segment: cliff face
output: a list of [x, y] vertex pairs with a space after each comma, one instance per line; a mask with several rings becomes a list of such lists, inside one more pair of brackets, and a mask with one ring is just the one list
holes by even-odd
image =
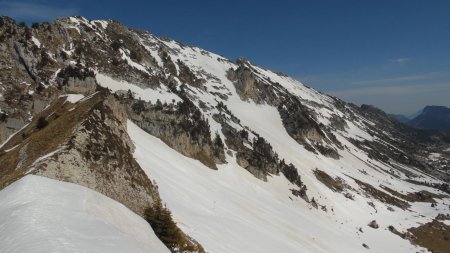
[[200, 161], [207, 166], [213, 169], [217, 169], [215, 164], [220, 164], [225, 162], [224, 148], [219, 135], [212, 135], [208, 121], [202, 115], [199, 109], [186, 97], [183, 102], [167, 104], [155, 103], [157, 104], [147, 103], [135, 99], [123, 98], [122, 101], [127, 107], [129, 118], [147, 132], [159, 138], [174, 149], [187, 156], [191, 157]]
[[88, 116], [74, 129], [73, 133], [50, 158], [34, 163], [31, 173], [85, 186], [97, 191], [122, 203], [135, 212], [143, 216], [146, 209], [150, 208], [158, 194], [156, 189], [147, 176], [133, 158], [133, 145], [126, 132], [126, 119], [124, 110], [112, 96], [108, 96], [105, 100], [95, 105]]
[[[4, 165], [1, 170], [6, 175], [1, 178], [10, 180], [3, 180], [4, 186], [26, 174], [35, 174], [82, 185], [97, 191], [122, 203], [137, 213], [143, 215], [145, 210], [153, 205], [154, 199], [158, 197], [157, 191], [149, 179], [133, 158], [133, 145], [126, 132], [126, 113], [124, 109], [116, 99], [103, 91], [97, 93], [74, 104], [67, 101], [67, 97], [62, 97], [40, 114], [37, 121], [16, 134], [17, 138], [13, 139], [7, 144], [6, 148], [13, 146], [12, 150], [3, 154], [1, 158]], [[39, 119], [45, 119], [45, 126], [39, 126]]]

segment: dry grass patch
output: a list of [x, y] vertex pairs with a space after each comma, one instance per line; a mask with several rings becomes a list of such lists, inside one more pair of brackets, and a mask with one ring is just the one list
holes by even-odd
[[450, 226], [436, 220], [422, 225], [418, 227], [408, 229], [408, 232], [412, 234], [412, 237], [409, 239], [412, 243], [420, 246], [426, 248], [432, 252], [441, 253], [446, 253], [450, 252]]
[[204, 150], [202, 150], [196, 153], [197, 154], [192, 155], [193, 158], [200, 161], [202, 163], [208, 167], [212, 169], [217, 170], [217, 167], [215, 162], [213, 158], [208, 155]]
[[[29, 166], [40, 157], [58, 149], [58, 147], [65, 143], [72, 134], [74, 129], [86, 116], [91, 111], [92, 107], [104, 99], [105, 93], [99, 92], [91, 98], [75, 105], [70, 103], [65, 103], [66, 98], [61, 98], [52, 103], [48, 108], [35, 116], [30, 124], [12, 137], [2, 149], [3, 153], [0, 153], [0, 164], [2, 165], [0, 169], [0, 190], [25, 175]], [[40, 118], [45, 118], [48, 124], [40, 129], [37, 126]], [[8, 152], [3, 152], [13, 147], [14, 149]]]
[[388, 187], [382, 185], [381, 188], [382, 188], [391, 194], [397, 197], [410, 202], [424, 202], [433, 203], [437, 202], [433, 199], [435, 198], [442, 198], [442, 196], [423, 190], [422, 191], [405, 194], [400, 193]]
[[367, 183], [358, 180], [354, 178], [353, 179], [360, 187], [366, 194], [384, 203], [391, 205], [396, 206], [402, 209], [406, 209], [410, 207], [409, 203], [391, 195], [380, 190]]
[[332, 190], [336, 192], [341, 192], [346, 188], [344, 182], [339, 178], [333, 178], [325, 172], [321, 170], [317, 169], [315, 169], [314, 172], [315, 177], [321, 182], [325, 185]]

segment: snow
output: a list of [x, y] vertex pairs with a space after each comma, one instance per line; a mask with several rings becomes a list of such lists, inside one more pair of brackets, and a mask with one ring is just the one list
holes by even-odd
[[148, 223], [123, 205], [101, 194], [81, 186], [32, 175], [28, 175], [0, 191], [0, 252], [16, 253], [39, 252], [103, 252], [107, 253], [120, 252], [143, 252], [166, 253], [170, 252], [155, 235]]
[[81, 99], [80, 101], [86, 101], [90, 99], [96, 95], [96, 94], [100, 92], [98, 91], [97, 91], [93, 93], [88, 96]]
[[60, 73], [61, 69], [62, 68], [58, 68], [53, 74], [52, 77], [52, 81], [56, 81], [57, 78], [59, 73]]
[[144, 47], [156, 61], [156, 62], [159, 67], [163, 67], [164, 66], [161, 58], [158, 54], [158, 47], [157, 47], [153, 45], [152, 46], [148, 45], [147, 41], [153, 42], [154, 43], [159, 40], [150, 35], [149, 35], [144, 39], [141, 38], [141, 43]]
[[139, 70], [145, 73], [150, 74], [145, 66], [142, 65], [133, 61], [121, 48], [120, 50], [122, 57], [123, 60], [127, 60], [126, 61], [130, 66]]
[[69, 23], [76, 24], [74, 25], [67, 25], [67, 28], [70, 28], [75, 29], [81, 36], [81, 32], [78, 26], [80, 25], [80, 20], [75, 17], [69, 17]]
[[85, 97], [84, 95], [80, 94], [65, 94], [67, 95], [63, 95], [59, 97], [66, 97], [66, 101], [71, 103], [74, 104], [76, 103]]
[[20, 129], [12, 134], [1, 144], [0, 145], [0, 149], [4, 147], [3, 146], [9, 142], [9, 139], [10, 141], [12, 137], [13, 137], [18, 133], [24, 129], [30, 124], [28, 123], [26, 124]]
[[106, 29], [107, 28], [109, 24], [108, 21], [104, 20], [95, 20], [91, 21], [91, 24], [100, 24], [103, 29]]
[[62, 150], [63, 150], [63, 147], [61, 147], [51, 152], [36, 159], [31, 165], [29, 169], [26, 174], [30, 173], [32, 171], [35, 169], [35, 165], [42, 161], [46, 160]]
[[345, 120], [346, 123], [348, 127], [345, 130], [345, 132], [339, 132], [343, 135], [347, 137], [362, 141], [366, 140], [370, 140], [371, 141], [375, 139], [363, 129], [355, 124], [357, 122], [348, 121], [350, 120]]
[[[293, 197], [289, 190], [295, 187], [282, 176], [269, 177], [268, 182], [257, 179], [235, 163], [234, 159], [228, 156], [228, 164], [218, 166], [218, 171], [212, 170], [197, 161], [182, 155], [170, 148], [160, 140], [148, 134], [129, 120], [127, 130], [136, 147], [134, 155], [138, 162], [150, 178], [157, 182], [160, 193], [182, 230], [200, 242], [207, 252], [360, 252], [364, 250], [361, 245], [366, 242], [374, 252], [415, 252], [419, 249], [397, 236], [394, 236], [385, 228], [391, 224], [396, 225], [400, 221], [415, 225], [420, 218], [413, 219], [413, 215], [396, 208], [395, 212], [388, 211], [376, 202], [379, 212], [375, 213], [366, 207], [367, 198], [356, 195], [354, 202], [340, 195], [335, 194], [315, 180], [314, 187], [329, 196], [327, 200], [317, 198], [320, 203], [334, 208], [334, 212], [326, 213], [313, 209], [302, 199]], [[436, 215], [439, 210], [429, 210], [429, 203], [417, 203], [414, 209], [422, 209], [427, 215]], [[368, 228], [367, 224], [375, 218], [383, 228], [377, 230]], [[363, 235], [357, 231], [359, 227], [364, 227]], [[314, 182], [309, 182], [309, 187]]]
[[155, 89], [148, 88], [144, 89], [134, 84], [121, 80], [116, 80], [108, 76], [98, 73], [96, 77], [97, 82], [103, 87], [110, 89], [113, 93], [117, 91], [125, 91], [129, 90], [134, 93], [136, 98], [139, 98], [146, 101], [150, 101], [154, 103], [159, 99], [162, 103], [166, 102], [171, 104], [173, 99], [176, 102], [181, 101], [181, 99], [176, 95], [172, 93], [166, 89], [161, 88]]
[[51, 59], [56, 62], [57, 61], [54, 56], [50, 53], [47, 52], [47, 54], [49, 57]]
[[66, 48], [61, 48], [61, 50], [65, 52], [69, 57], [72, 55], [75, 50], [75, 48], [72, 42], [71, 42], [69, 46], [69, 50], [64, 49]]
[[39, 48], [41, 47], [41, 42], [35, 37], [33, 35], [31, 39], [34, 44]]
[[331, 102], [331, 98], [327, 96], [324, 96], [317, 91], [309, 88], [305, 86], [300, 82], [290, 77], [280, 75], [268, 70], [252, 65], [252, 68], [256, 70], [259, 76], [264, 79], [269, 79], [273, 82], [278, 83], [288, 90], [292, 94], [299, 96], [303, 99], [315, 102], [321, 105], [329, 107], [332, 106]]
[[[345, 115], [354, 110], [348, 106], [342, 110], [335, 107], [333, 98], [305, 86], [296, 80], [250, 64], [249, 66], [259, 81], [269, 84], [277, 83], [299, 98], [301, 102], [317, 114], [317, 122], [329, 126], [331, 117], [342, 117], [347, 123], [346, 129], [333, 132], [345, 148], [338, 150], [341, 158], [336, 160], [308, 151], [287, 133], [277, 109], [267, 104], [261, 105], [241, 100], [234, 86], [226, 76], [229, 69], [236, 69], [237, 65], [216, 54], [168, 40], [161, 40], [149, 34], [140, 35], [141, 44], [155, 59], [158, 66], [151, 67], [163, 74], [163, 63], [158, 54], [159, 48], [165, 48], [174, 63], [179, 60], [185, 63], [196, 76], [205, 80], [206, 91], [192, 87], [188, 89], [189, 96], [197, 106], [201, 100], [211, 108], [201, 113], [208, 119], [212, 136], [217, 132], [224, 139], [220, 125], [211, 116], [219, 111], [213, 107], [222, 101], [239, 120], [240, 124], [229, 122], [237, 130], [247, 128], [263, 137], [272, 145], [275, 152], [289, 163], [294, 164], [308, 189], [307, 195], [328, 208], [327, 212], [314, 209], [306, 202], [292, 195], [290, 190], [296, 187], [289, 183], [284, 176], [270, 176], [267, 182], [257, 179], [235, 163], [235, 152], [227, 156], [227, 164], [218, 165], [219, 171], [211, 170], [199, 162], [184, 156], [170, 148], [160, 140], [147, 133], [128, 121], [128, 132], [136, 147], [134, 155], [151, 180], [156, 180], [161, 195], [182, 230], [202, 244], [208, 252], [366, 252], [414, 252], [422, 250], [388, 231], [387, 226], [392, 225], [400, 231], [428, 222], [438, 214], [448, 212], [449, 199], [437, 200], [438, 206], [432, 209], [428, 203], [411, 203], [410, 211], [390, 206], [368, 196], [350, 176], [367, 183], [379, 190], [385, 192], [380, 186], [384, 185], [404, 194], [425, 190], [439, 194], [437, 190], [403, 181], [411, 176], [406, 174], [411, 172], [415, 180], [434, 182], [439, 181], [414, 168], [389, 161], [403, 170], [395, 170], [395, 177], [390, 174], [394, 168], [385, 161], [369, 159], [368, 154], [352, 144], [348, 139], [378, 141], [395, 148], [386, 142], [370, 135], [366, 126], [374, 123], [357, 114], [352, 118]], [[118, 80], [98, 72], [95, 77], [98, 83], [114, 92], [132, 92], [134, 97], [155, 103], [157, 99], [169, 103], [182, 100], [163, 85], [154, 89], [122, 80]], [[318, 181], [314, 175], [314, 169], [319, 169], [334, 177], [339, 177], [352, 188], [345, 191], [354, 196], [354, 200], [349, 200], [341, 194], [334, 192]], [[121, 49], [122, 58], [127, 60], [129, 65], [147, 73], [147, 67], [131, 60], [127, 49]], [[377, 230], [366, 227], [371, 220], [377, 220], [381, 228]], [[66, 99], [75, 102], [87, 100], [91, 97], [74, 97]], [[110, 212], [97, 205], [98, 212], [103, 211], [101, 218], [107, 217]], [[211, 93], [212, 90], [228, 96], [227, 100]], [[86, 20], [71, 18], [71, 22], [77, 25]], [[362, 243], [368, 244], [371, 250], [363, 249]], [[389, 211], [386, 207], [392, 207], [395, 211]], [[107, 225], [115, 224], [115, 218]], [[362, 226], [364, 233], [357, 231]], [[373, 202], [374, 208], [367, 203]], [[105, 30], [107, 24], [101, 24]], [[179, 83], [178, 77], [172, 77]]]
[[9, 149], [5, 150], [4, 149], [5, 153], [9, 152], [13, 150], [19, 146], [19, 145], [20, 144], [16, 145], [13, 147]]
[[[369, 158], [367, 154], [349, 142], [348, 138], [376, 141], [367, 131], [365, 124], [375, 124], [358, 115], [355, 121], [346, 120], [347, 128], [343, 131], [334, 131], [335, 136], [346, 148], [338, 151], [342, 158], [338, 160], [311, 153], [289, 136], [275, 107], [242, 101], [226, 75], [228, 70], [238, 66], [213, 53], [205, 53], [196, 47], [182, 46], [174, 41], [159, 41], [149, 38], [150, 44], [161, 43], [170, 48], [168, 52], [173, 62], [182, 61], [200, 78], [205, 79], [207, 90], [219, 91], [229, 97], [224, 99], [191, 86], [189, 92], [197, 105], [199, 100], [210, 106], [215, 106], [219, 101], [223, 102], [240, 121], [240, 125], [231, 123], [238, 130], [247, 127], [266, 139], [281, 158], [294, 164], [308, 189], [308, 196], [317, 200], [320, 205], [326, 205], [328, 212], [313, 209], [304, 201], [291, 195], [290, 189], [296, 188], [282, 176], [271, 176], [266, 183], [259, 180], [237, 165], [233, 155], [227, 156], [227, 164], [218, 166], [219, 171], [212, 171], [199, 162], [183, 156], [171, 149], [159, 140], [149, 135], [130, 122], [128, 126], [129, 133], [136, 146], [135, 157], [150, 178], [158, 183], [161, 196], [184, 231], [195, 238], [210, 252], [356, 252], [367, 251], [361, 245], [366, 242], [372, 252], [415, 252], [421, 250], [386, 230], [391, 224], [401, 231], [413, 226], [428, 222], [440, 212], [446, 212], [449, 200], [440, 200], [439, 209], [432, 209], [427, 203], [413, 203], [409, 211], [391, 206], [365, 195], [356, 182], [347, 175], [368, 183], [382, 192], [381, 184], [405, 194], [422, 190], [439, 193], [435, 190], [424, 186], [414, 185], [393, 177], [389, 172], [393, 169], [390, 165]], [[332, 116], [344, 118], [346, 112], [335, 108], [333, 98], [305, 86], [293, 79], [250, 65], [258, 77], [265, 82], [278, 83], [300, 99], [306, 105], [318, 114], [318, 122], [328, 125]], [[353, 201], [332, 191], [315, 178], [313, 171], [317, 168], [334, 177], [339, 177], [353, 188], [346, 191], [355, 196]], [[218, 132], [222, 138], [221, 126], [211, 118], [218, 111], [214, 108], [202, 113], [209, 120], [211, 133]], [[438, 181], [415, 169], [396, 164], [419, 178], [432, 182]], [[374, 230], [366, 226], [374, 218], [380, 224], [382, 229]], [[405, 173], [398, 171], [399, 178], [407, 178]], [[359, 226], [363, 228], [364, 234], [358, 231]], [[146, 49], [155, 51], [155, 46]], [[367, 203], [373, 202], [375, 209]], [[395, 210], [389, 211], [388, 206]]]
[[78, 25], [79, 25], [79, 21], [77, 17], [69, 17], [69, 21], [72, 23], [74, 23]]
[[433, 160], [434, 161], [438, 161], [441, 156], [441, 154], [439, 153], [430, 153], [429, 155], [429, 159]]

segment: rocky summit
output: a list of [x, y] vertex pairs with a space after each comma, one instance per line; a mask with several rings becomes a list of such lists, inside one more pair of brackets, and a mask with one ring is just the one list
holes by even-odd
[[57, 20], [53, 23], [33, 23], [31, 27], [7, 17], [0, 17], [0, 156], [0, 252], [357, 252], [450, 252], [450, 139], [444, 133], [418, 130], [398, 122], [378, 108], [368, 105], [356, 106], [308, 87], [288, 76], [262, 68], [242, 57], [232, 61], [214, 53], [170, 39], [157, 37], [148, 32], [129, 28], [113, 20], [90, 20], [77, 16]]

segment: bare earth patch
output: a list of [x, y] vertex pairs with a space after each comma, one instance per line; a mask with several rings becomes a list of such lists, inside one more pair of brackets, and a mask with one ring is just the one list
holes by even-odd
[[422, 225], [418, 227], [407, 229], [413, 236], [410, 240], [413, 244], [416, 244], [425, 248], [433, 252], [446, 253], [450, 252], [450, 226], [436, 220]]

